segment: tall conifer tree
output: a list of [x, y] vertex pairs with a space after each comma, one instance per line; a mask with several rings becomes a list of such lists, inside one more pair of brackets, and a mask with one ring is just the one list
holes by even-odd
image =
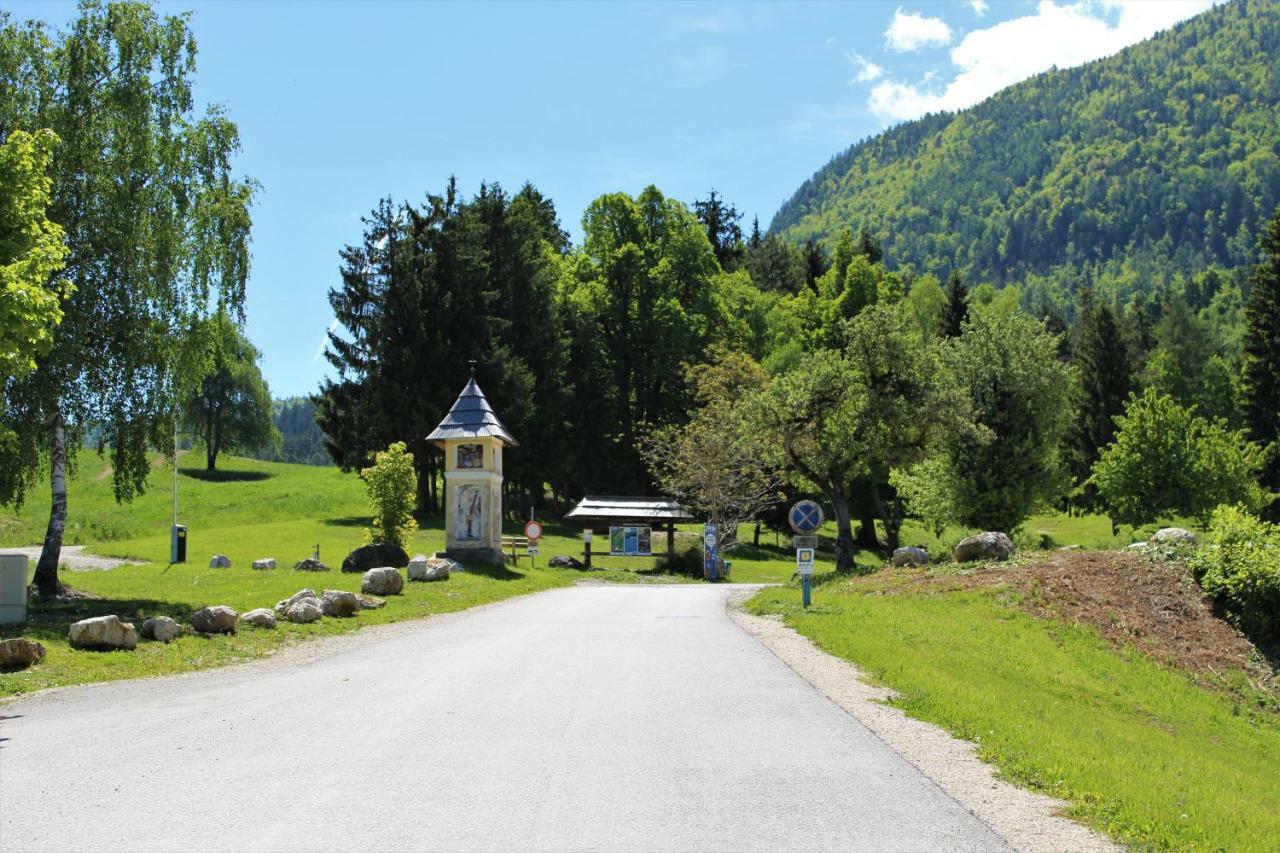
[[959, 337], [965, 322], [969, 316], [968, 289], [962, 277], [958, 271], [953, 270], [950, 275], [947, 288], [948, 300], [943, 317], [943, 333], [946, 337], [953, 338]]
[[[1280, 491], [1280, 206], [1259, 240], [1264, 258], [1254, 272], [1246, 313], [1247, 324], [1242, 343], [1244, 370], [1244, 392], [1249, 433], [1252, 439], [1268, 449], [1263, 472], [1263, 485], [1273, 492]], [[1279, 501], [1272, 504], [1271, 515], [1278, 515]]]
[[[1080, 382], [1080, 394], [1072, 440], [1071, 471], [1077, 483], [1085, 484], [1102, 448], [1111, 443], [1115, 430], [1115, 417], [1123, 413], [1133, 381], [1128, 355], [1113, 310], [1104, 302], [1095, 302], [1087, 289], [1082, 297], [1082, 305], [1072, 352], [1072, 360], [1077, 368]], [[1090, 484], [1080, 495], [1079, 502], [1086, 508], [1093, 508], [1096, 489]]]

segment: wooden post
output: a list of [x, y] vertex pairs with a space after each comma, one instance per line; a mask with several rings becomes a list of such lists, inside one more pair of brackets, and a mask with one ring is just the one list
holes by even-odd
[[674, 531], [675, 525], [674, 521], [670, 521], [667, 530], [667, 552], [668, 560], [670, 561], [674, 560], [675, 553], [674, 546]]
[[590, 538], [591, 528], [584, 529], [583, 546], [584, 568], [591, 569], [591, 543]]

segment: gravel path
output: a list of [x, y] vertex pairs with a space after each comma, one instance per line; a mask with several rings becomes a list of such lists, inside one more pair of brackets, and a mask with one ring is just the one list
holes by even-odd
[[[91, 554], [85, 552], [86, 546], [64, 546], [60, 550], [59, 565], [73, 571], [86, 571], [109, 570], [125, 565], [138, 565], [137, 561], [105, 557]], [[30, 570], [34, 572], [34, 564], [39, 558], [42, 547], [38, 545], [0, 549], [0, 554], [25, 554], [30, 560]]]
[[743, 631], [725, 612], [731, 585], [580, 587], [561, 589], [322, 645], [323, 654], [288, 651], [277, 660], [175, 678], [115, 683], [38, 694], [0, 708], [0, 850], [510, 850], [1008, 850], [1001, 837], [850, 714], [818, 692], [769, 649]]

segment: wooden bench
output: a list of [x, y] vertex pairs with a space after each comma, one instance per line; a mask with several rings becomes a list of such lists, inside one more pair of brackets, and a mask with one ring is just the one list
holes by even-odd
[[[510, 560], [512, 564], [518, 564], [519, 557], [527, 555], [520, 552], [527, 550], [529, 543], [529, 538], [521, 536], [503, 536], [501, 539], [501, 549], [506, 552], [505, 556]], [[533, 558], [530, 556], [532, 566]]]

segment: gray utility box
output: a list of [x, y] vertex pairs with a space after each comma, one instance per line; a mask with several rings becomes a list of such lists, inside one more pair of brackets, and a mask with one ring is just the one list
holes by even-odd
[[27, 555], [19, 554], [2, 554], [0, 558], [0, 625], [25, 623], [27, 618], [27, 593], [29, 564]]

